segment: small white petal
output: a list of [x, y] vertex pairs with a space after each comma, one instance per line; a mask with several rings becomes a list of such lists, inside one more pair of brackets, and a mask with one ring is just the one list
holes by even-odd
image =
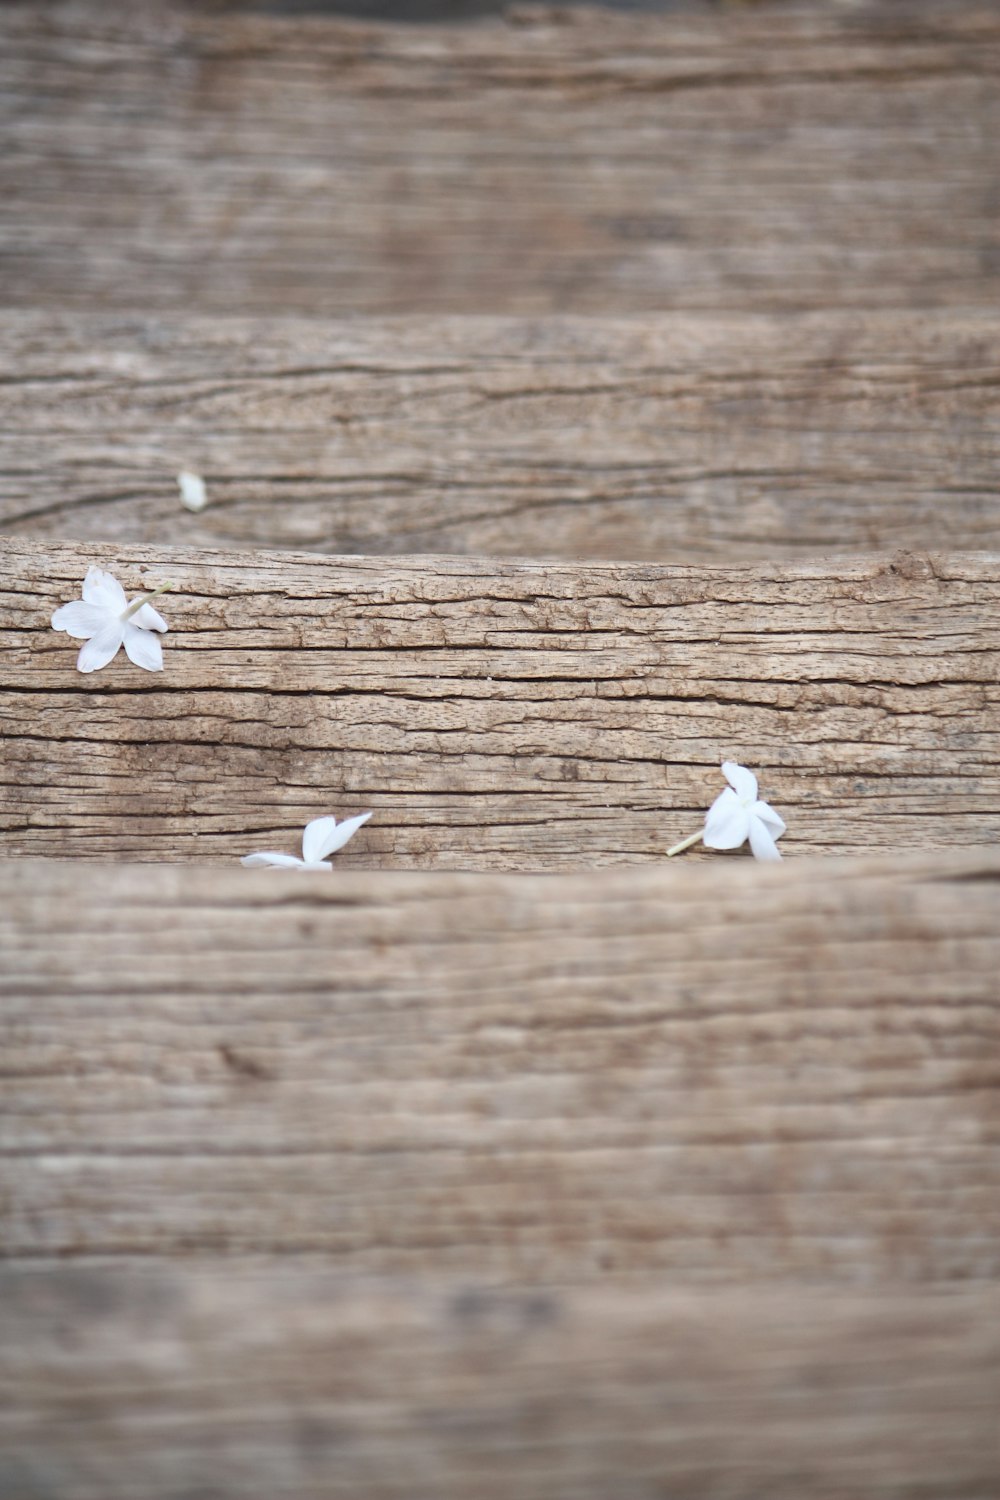
[[743, 803], [753, 802], [757, 797], [758, 786], [757, 779], [753, 772], [735, 762], [723, 762], [722, 771], [729, 784]]
[[249, 867], [301, 868], [304, 862], [297, 857], [285, 854], [269, 852], [260, 852], [241, 857], [241, 865]]
[[752, 852], [755, 858], [762, 861], [780, 861], [782, 857], [770, 832], [764, 823], [759, 817], [751, 816], [749, 826], [749, 839]]
[[740, 847], [748, 837], [750, 821], [749, 814], [734, 790], [728, 788], [721, 793], [707, 813], [703, 842], [707, 847], [720, 850], [734, 849]]
[[101, 628], [91, 639], [87, 640], [81, 649], [77, 661], [77, 667], [80, 672], [87, 673], [98, 670], [110, 662], [118, 652], [123, 640], [124, 628], [120, 620], [114, 618]]
[[149, 604], [144, 604], [130, 619], [129, 623], [133, 624], [142, 630], [153, 630], [165, 633], [169, 627], [161, 615]]
[[208, 497], [203, 479], [197, 474], [187, 471], [183, 471], [176, 476], [180, 491], [182, 505], [190, 511], [197, 513], [204, 509], [208, 503]]
[[338, 826], [334, 816], [325, 816], [311, 821], [305, 826], [302, 842], [303, 858], [306, 863], [322, 859], [327, 851], [324, 846], [328, 838], [334, 837]]
[[324, 840], [321, 851], [322, 856], [326, 856], [339, 850], [347, 843], [364, 823], [372, 816], [371, 811], [343, 821], [337, 825], [335, 832], [328, 839]]
[[147, 630], [136, 627], [132, 620], [124, 624], [124, 645], [126, 653], [131, 661], [139, 667], [149, 671], [161, 671], [163, 666], [162, 647], [158, 637]]
[[766, 826], [776, 839], [787, 831], [785, 821], [765, 801], [756, 801], [749, 810], [751, 817], [756, 817]]
[[57, 630], [64, 631], [75, 639], [88, 639], [95, 635], [109, 620], [108, 612], [105, 608], [80, 601], [75, 601], [61, 607], [53, 614], [51, 624]]
[[116, 613], [121, 613], [127, 606], [126, 595], [120, 583], [109, 573], [105, 572], [91, 565], [84, 582], [82, 591], [84, 601]]

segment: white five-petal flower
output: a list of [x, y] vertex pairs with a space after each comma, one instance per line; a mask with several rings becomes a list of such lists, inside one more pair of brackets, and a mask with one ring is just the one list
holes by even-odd
[[371, 811], [338, 823], [334, 816], [321, 817], [306, 824], [302, 841], [303, 857], [271, 852], [255, 853], [242, 857], [241, 864], [247, 867], [289, 868], [302, 871], [331, 870], [333, 866], [326, 857], [342, 848], [354, 834], [372, 816]]
[[765, 802], [757, 798], [758, 784], [755, 774], [741, 765], [729, 761], [722, 763], [722, 771], [729, 785], [717, 798], [706, 814], [705, 829], [667, 850], [667, 856], [672, 857], [702, 839], [706, 847], [718, 850], [739, 849], [749, 838], [752, 854], [759, 860], [775, 862], [781, 858], [775, 842], [786, 830], [785, 821]]
[[77, 670], [86, 673], [96, 671], [109, 663], [123, 645], [129, 658], [135, 665], [150, 671], [160, 671], [163, 665], [161, 644], [154, 632], [166, 632], [168, 627], [161, 615], [147, 601], [170, 588], [169, 583], [129, 603], [121, 584], [110, 574], [91, 565], [82, 587], [82, 599], [60, 607], [52, 616], [52, 627], [85, 642], [77, 658]]

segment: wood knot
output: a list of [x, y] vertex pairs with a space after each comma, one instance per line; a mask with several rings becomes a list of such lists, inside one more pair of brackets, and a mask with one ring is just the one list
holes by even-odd
[[903, 550], [896, 553], [886, 569], [889, 574], [909, 580], [923, 580], [937, 577], [937, 571], [929, 554], [918, 554]]

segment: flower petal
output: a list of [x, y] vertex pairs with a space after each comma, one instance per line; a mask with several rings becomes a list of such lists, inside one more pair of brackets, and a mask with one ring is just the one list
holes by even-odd
[[129, 658], [135, 665], [149, 671], [161, 671], [163, 666], [162, 647], [157, 636], [134, 625], [131, 620], [124, 624], [124, 647]]
[[311, 821], [305, 826], [302, 842], [303, 858], [305, 862], [309, 863], [322, 859], [326, 851], [324, 846], [328, 838], [334, 837], [338, 826], [334, 816], [325, 816]]
[[340, 822], [330, 837], [324, 840], [320, 854], [324, 857], [341, 849], [353, 836], [362, 825], [373, 815], [370, 811], [366, 813]]
[[720, 794], [707, 813], [703, 841], [707, 847], [722, 850], [739, 848], [746, 840], [749, 832], [750, 820], [748, 811], [742, 804], [735, 791], [728, 788]]
[[79, 601], [75, 601], [61, 607], [53, 614], [51, 624], [57, 630], [64, 631], [75, 639], [91, 639], [109, 620], [108, 611], [103, 607]]
[[181, 502], [190, 512], [199, 512], [204, 509], [208, 502], [208, 497], [203, 479], [198, 475], [189, 471], [182, 471], [177, 477], [181, 498]]
[[765, 824], [759, 817], [751, 816], [749, 822], [749, 839], [752, 852], [757, 860], [773, 862], [780, 861], [782, 857], [770, 832]]
[[247, 867], [301, 868], [304, 862], [297, 857], [285, 854], [269, 852], [260, 852], [241, 857], [241, 864]]
[[120, 583], [109, 573], [104, 572], [95, 566], [90, 566], [83, 585], [82, 595], [86, 603], [95, 605], [120, 614], [127, 606], [126, 595]]
[[150, 604], [144, 604], [130, 619], [129, 623], [133, 624], [143, 630], [153, 630], [165, 633], [169, 627], [161, 615]]
[[741, 801], [745, 803], [753, 802], [757, 797], [758, 786], [757, 779], [753, 772], [736, 763], [727, 761], [722, 764], [722, 771], [727, 781]]
[[113, 618], [107, 623], [91, 638], [85, 642], [78, 655], [77, 667], [80, 672], [87, 673], [99, 670], [113, 659], [122, 645], [124, 628], [120, 620]]
[[749, 810], [751, 817], [756, 817], [768, 828], [774, 838], [780, 837], [787, 829], [784, 820], [765, 801], [756, 801]]

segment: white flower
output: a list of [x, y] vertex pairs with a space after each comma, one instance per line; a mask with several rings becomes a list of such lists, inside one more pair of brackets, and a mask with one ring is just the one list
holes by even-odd
[[729, 785], [718, 797], [707, 812], [704, 829], [666, 851], [671, 858], [701, 839], [709, 849], [726, 850], [740, 848], [749, 838], [752, 854], [759, 860], [775, 862], [781, 858], [775, 842], [787, 830], [784, 821], [768, 804], [757, 797], [758, 785], [756, 776], [745, 767], [729, 761], [722, 763], [722, 771]]
[[169, 583], [129, 603], [121, 584], [110, 574], [91, 565], [82, 587], [82, 599], [60, 607], [52, 617], [51, 626], [87, 643], [80, 650], [77, 660], [77, 670], [86, 673], [96, 671], [110, 662], [123, 645], [129, 658], [135, 665], [150, 671], [160, 671], [163, 665], [161, 644], [153, 632], [166, 632], [169, 626], [147, 601], [171, 587]]
[[183, 471], [177, 475], [177, 482], [180, 490], [181, 502], [184, 507], [190, 511], [197, 513], [204, 509], [208, 503], [208, 497], [203, 479], [198, 475], [189, 471]]
[[372, 816], [370, 811], [339, 823], [333, 816], [321, 817], [306, 824], [302, 841], [303, 857], [271, 852], [255, 853], [242, 857], [241, 864], [247, 867], [287, 868], [308, 871], [333, 869], [326, 857], [343, 847], [360, 827]]

